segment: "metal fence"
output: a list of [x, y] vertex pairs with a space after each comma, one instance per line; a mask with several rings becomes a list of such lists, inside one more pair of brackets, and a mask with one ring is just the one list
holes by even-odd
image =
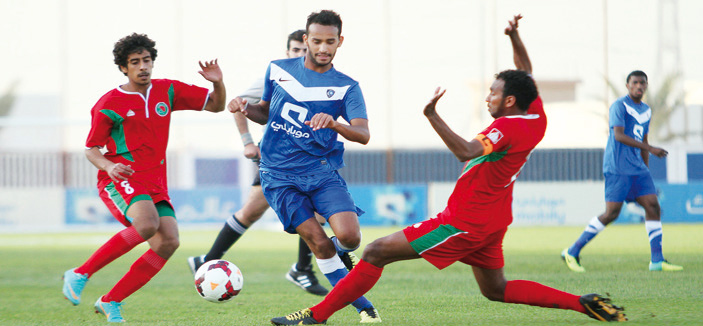
[[[451, 182], [455, 181], [459, 175], [464, 164], [457, 159], [449, 150], [434, 150], [359, 151], [350, 151], [345, 153], [346, 167], [340, 171], [343, 177], [350, 183], [408, 183]], [[520, 175], [520, 181], [595, 181], [603, 179], [602, 171], [603, 149], [543, 149], [534, 151]]]
[[[463, 165], [449, 150], [381, 150], [349, 151], [345, 153], [346, 167], [339, 171], [349, 184], [419, 183], [438, 182], [454, 182], [459, 175]], [[0, 187], [12, 188], [27, 187], [95, 187], [97, 169], [87, 160], [82, 152], [76, 153], [0, 153]], [[520, 179], [524, 181], [567, 181], [602, 180], [603, 149], [544, 149], [535, 151], [521, 173]], [[198, 170], [205, 170], [208, 175], [208, 180], [231, 180], [232, 169], [242, 166], [236, 159], [231, 159], [231, 164], [218, 163]], [[178, 165], [180, 161], [177, 154], [169, 154], [169, 185], [175, 188], [181, 186]], [[196, 186], [201, 184], [198, 178], [195, 182]]]

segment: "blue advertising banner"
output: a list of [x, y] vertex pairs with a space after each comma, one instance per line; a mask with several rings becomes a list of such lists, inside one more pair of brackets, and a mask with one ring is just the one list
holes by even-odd
[[[241, 207], [241, 190], [237, 187], [209, 187], [189, 190], [169, 190], [171, 200], [175, 210], [178, 223], [200, 223], [223, 222]], [[119, 223], [112, 216], [98, 195], [97, 189], [75, 188], [66, 189], [66, 209], [65, 216], [66, 224], [94, 224]]]
[[[661, 220], [665, 223], [684, 223], [703, 222], [703, 183], [690, 183], [686, 184], [656, 184], [661, 208]], [[637, 204], [633, 203], [627, 203], [623, 208], [616, 222], [621, 223], [643, 223], [645, 214], [643, 208]]]
[[427, 219], [427, 185], [395, 185], [353, 186], [349, 186], [349, 190], [357, 206], [363, 209], [366, 213], [359, 217], [359, 221], [362, 226], [389, 226], [393, 225], [402, 226], [410, 225]]

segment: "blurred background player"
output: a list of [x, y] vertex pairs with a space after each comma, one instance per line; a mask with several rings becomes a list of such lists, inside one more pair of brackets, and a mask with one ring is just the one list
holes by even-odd
[[[348, 191], [346, 183], [337, 171], [344, 166], [343, 160], [344, 144], [337, 140], [339, 135], [350, 141], [367, 144], [370, 137], [365, 102], [357, 81], [336, 70], [332, 63], [337, 50], [343, 42], [341, 17], [333, 11], [325, 10], [308, 15], [304, 42], [307, 47], [307, 55], [302, 58], [277, 60], [270, 63], [265, 78], [265, 87], [261, 102], [253, 105], [238, 96], [228, 106], [231, 112], [243, 112], [250, 120], [267, 125], [261, 144], [260, 174], [263, 192], [268, 202], [276, 212], [286, 232], [300, 235], [310, 247], [315, 256], [320, 270], [328, 279], [333, 286], [349, 272], [338, 255], [351, 252], [360, 246], [361, 236], [358, 215], [364, 213], [355, 204]], [[359, 297], [351, 303], [359, 312], [362, 323], [381, 322], [378, 312], [366, 298]], [[314, 216], [316, 211], [327, 220], [336, 236], [330, 239]], [[343, 118], [348, 124], [336, 121], [339, 117]]]
[[563, 250], [561, 256], [568, 268], [576, 272], [586, 272], [580, 262], [580, 250], [610, 223], [618, 218], [624, 201], [635, 201], [645, 209], [645, 225], [649, 238], [651, 253], [649, 271], [682, 271], [683, 267], [669, 263], [662, 255], [662, 234], [661, 211], [652, 177], [648, 167], [650, 153], [658, 157], [667, 157], [668, 151], [648, 144], [649, 125], [652, 113], [650, 107], [642, 101], [648, 86], [648, 78], [644, 72], [638, 70], [630, 73], [625, 80], [628, 94], [618, 99], [611, 105], [609, 113], [609, 136], [604, 155], [603, 170], [605, 181], [605, 192], [606, 210], [603, 214], [593, 217], [581, 235], [570, 247]]
[[[222, 72], [216, 60], [200, 63], [200, 74], [213, 84], [213, 91], [208, 94], [208, 89], [172, 80], [151, 78], [153, 65], [157, 55], [154, 42], [145, 35], [135, 33], [119, 40], [113, 48], [114, 62], [122, 73], [128, 78], [128, 82], [106, 93], [91, 110], [91, 129], [86, 142], [86, 155], [89, 161], [98, 168], [98, 189], [101, 198], [115, 218], [126, 227], [101, 246], [85, 263], [64, 273], [63, 295], [74, 305], [81, 303], [81, 294], [87, 281], [97, 271], [141, 243], [147, 241], [150, 249], [132, 264], [130, 269], [108, 293], [98, 298], [95, 307], [96, 312], [104, 314], [109, 322], [124, 322], [121, 312], [122, 301], [144, 285], [157, 274], [179, 246], [178, 229], [174, 210], [169, 198], [166, 176], [166, 149], [168, 141], [171, 112], [181, 110], [192, 110], [218, 112], [224, 110], [226, 96]], [[104, 147], [108, 150], [103, 154], [100, 149]]]
[[276, 325], [320, 324], [325, 322], [331, 315], [371, 289], [380, 278], [385, 265], [398, 261], [423, 258], [441, 270], [458, 261], [471, 266], [476, 280], [483, 295], [493, 301], [574, 310], [600, 320], [626, 320], [619, 307], [609, 304], [609, 299], [596, 294], [577, 296], [532, 281], [520, 280], [507, 281], [504, 275], [502, 244], [507, 227], [512, 221], [512, 193], [515, 180], [530, 154], [545, 134], [547, 121], [531, 72], [531, 63], [517, 31], [518, 21], [522, 16], [516, 15], [505, 30], [512, 42], [515, 64], [519, 70], [508, 70], [498, 73], [485, 100], [494, 122], [470, 141], [465, 140], [450, 129], [436, 111], [436, 104], [445, 92], [437, 88], [433, 97], [425, 107], [423, 113], [449, 149], [461, 162], [467, 162], [444, 211], [434, 217], [377, 240], [366, 246], [361, 260], [351, 272], [332, 289], [322, 302], [311, 308], [302, 310], [283, 317], [272, 318], [271, 322]]
[[[240, 112], [235, 112], [234, 118], [244, 146], [244, 156], [257, 164], [257, 172], [247, 200], [243, 207], [227, 220], [207, 254], [188, 258], [188, 263], [193, 274], [205, 262], [216, 259], [221, 259], [224, 255], [249, 227], [261, 218], [269, 206], [263, 194], [261, 187], [261, 182], [258, 172], [258, 164], [261, 156], [259, 147], [254, 141], [249, 131], [246, 117]], [[324, 295], [328, 293], [327, 289], [321, 285], [314, 274], [312, 267], [312, 252], [301, 237], [299, 244], [298, 261], [291, 268], [286, 275], [287, 279], [308, 292], [317, 295]], [[296, 58], [304, 56], [307, 49], [303, 41], [304, 30], [298, 30], [288, 35], [286, 54], [287, 58]], [[253, 104], [259, 102], [264, 90], [264, 81], [261, 77], [245, 91], [240, 97]]]

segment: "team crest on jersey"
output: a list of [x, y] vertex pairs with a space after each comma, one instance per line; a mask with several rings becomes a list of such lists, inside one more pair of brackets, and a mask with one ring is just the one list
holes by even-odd
[[498, 129], [494, 128], [487, 134], [489, 135], [485, 136], [490, 139], [493, 144], [497, 144], [503, 137], [503, 135]]
[[160, 116], [163, 117], [167, 115], [169, 111], [169, 108], [167, 104], [163, 102], [159, 102], [156, 106], [155, 109], [156, 113]]
[[328, 89], [326, 93], [327, 97], [330, 98], [335, 94], [335, 91], [331, 89]]

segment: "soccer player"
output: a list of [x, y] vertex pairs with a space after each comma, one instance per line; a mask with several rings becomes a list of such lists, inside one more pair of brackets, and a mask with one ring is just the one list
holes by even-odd
[[[350, 141], [367, 144], [370, 136], [364, 98], [357, 82], [334, 68], [331, 62], [344, 39], [341, 35], [342, 21], [339, 15], [332, 11], [325, 10], [308, 15], [304, 40], [308, 50], [304, 57], [271, 61], [265, 76], [264, 92], [260, 103], [252, 104], [238, 96], [227, 105], [231, 112], [243, 112], [250, 120], [267, 125], [261, 144], [260, 176], [263, 192], [268, 202], [277, 214], [286, 232], [300, 235], [310, 247], [315, 256], [320, 270], [328, 279], [333, 286], [349, 272], [338, 255], [354, 251], [360, 244], [361, 235], [358, 217], [363, 211], [356, 206], [347, 189], [346, 182], [342, 179], [337, 170], [343, 167], [343, 143], [337, 140], [338, 134]], [[360, 314], [362, 323], [381, 322], [378, 312], [365, 297], [357, 297], [352, 304]], [[336, 236], [330, 239], [314, 216], [315, 211], [326, 219]], [[339, 117], [343, 118], [348, 124], [336, 121]]]
[[639, 203], [645, 209], [645, 227], [648, 233], [651, 252], [649, 271], [683, 271], [682, 266], [672, 264], [665, 260], [662, 251], [662, 233], [661, 212], [654, 184], [648, 166], [650, 153], [658, 157], [666, 157], [668, 152], [662, 148], [651, 146], [648, 142], [648, 133], [652, 110], [642, 100], [648, 85], [647, 75], [642, 71], [637, 70], [630, 73], [625, 80], [628, 94], [618, 99], [611, 105], [609, 113], [609, 136], [604, 155], [603, 166], [605, 181], [605, 213], [592, 218], [581, 235], [570, 247], [563, 250], [561, 256], [568, 268], [575, 272], [586, 272], [580, 261], [580, 250], [609, 224], [618, 217], [624, 201]]
[[[249, 197], [241, 209], [236, 212], [232, 217], [228, 218], [207, 254], [187, 258], [191, 270], [194, 274], [203, 263], [215, 259], [221, 259], [225, 253], [243, 234], [253, 224], [258, 221], [269, 207], [261, 188], [261, 180], [257, 173], [250, 190]], [[300, 237], [299, 244], [298, 262], [286, 273], [286, 279], [308, 292], [317, 295], [326, 295], [329, 291], [319, 283], [312, 269], [312, 252], [303, 239]], [[253, 140], [248, 128], [247, 118], [240, 112], [234, 113], [234, 118], [244, 146], [244, 156], [258, 164], [261, 155], [259, 147]], [[303, 40], [304, 30], [298, 30], [288, 35], [286, 55], [289, 58], [296, 58], [304, 56], [307, 50]], [[264, 82], [263, 78], [258, 80], [239, 97], [245, 98], [250, 103], [257, 103], [263, 94]]]
[[471, 266], [482, 294], [490, 300], [553, 308], [574, 310], [602, 320], [624, 319], [621, 309], [610, 304], [608, 299], [596, 294], [577, 296], [534, 282], [522, 280], [507, 281], [503, 272], [502, 240], [512, 217], [511, 207], [514, 182], [531, 152], [544, 136], [547, 121], [534, 81], [530, 75], [531, 64], [517, 31], [517, 24], [521, 16], [517, 14], [505, 30], [512, 42], [517, 70], [506, 70], [497, 74], [486, 100], [489, 113], [496, 120], [469, 142], [453, 132], [437, 113], [435, 105], [445, 92], [438, 87], [423, 112], [430, 124], [457, 158], [466, 164], [444, 211], [435, 217], [374, 241], [366, 247], [361, 260], [349, 274], [335, 286], [322, 302], [310, 308], [270, 320], [276, 325], [323, 324], [335, 312], [357, 297], [370, 290], [379, 279], [385, 265], [398, 261], [423, 258], [440, 270], [458, 261]]
[[[97, 271], [143, 242], [148, 242], [150, 248], [132, 264], [130, 269], [108, 293], [98, 298], [95, 307], [96, 312], [104, 314], [109, 322], [125, 322], [120, 312], [123, 300], [146, 284], [154, 275], [158, 273], [179, 246], [178, 230], [174, 210], [169, 197], [166, 179], [166, 150], [172, 111], [182, 110], [202, 110], [216, 112], [224, 111], [226, 95], [222, 72], [216, 60], [200, 63], [200, 74], [213, 85], [213, 91], [174, 80], [162, 79], [151, 79], [152, 71], [157, 54], [155, 43], [145, 35], [135, 33], [119, 40], [113, 48], [114, 62], [126, 77], [128, 82], [104, 94], [91, 110], [91, 129], [86, 142], [86, 155], [89, 161], [98, 168], [98, 188], [100, 197], [117, 220], [126, 227], [106, 242], [83, 264], [64, 273], [63, 295], [75, 306], [81, 302], [81, 294], [86, 283]], [[100, 152], [104, 146], [107, 152]]]

